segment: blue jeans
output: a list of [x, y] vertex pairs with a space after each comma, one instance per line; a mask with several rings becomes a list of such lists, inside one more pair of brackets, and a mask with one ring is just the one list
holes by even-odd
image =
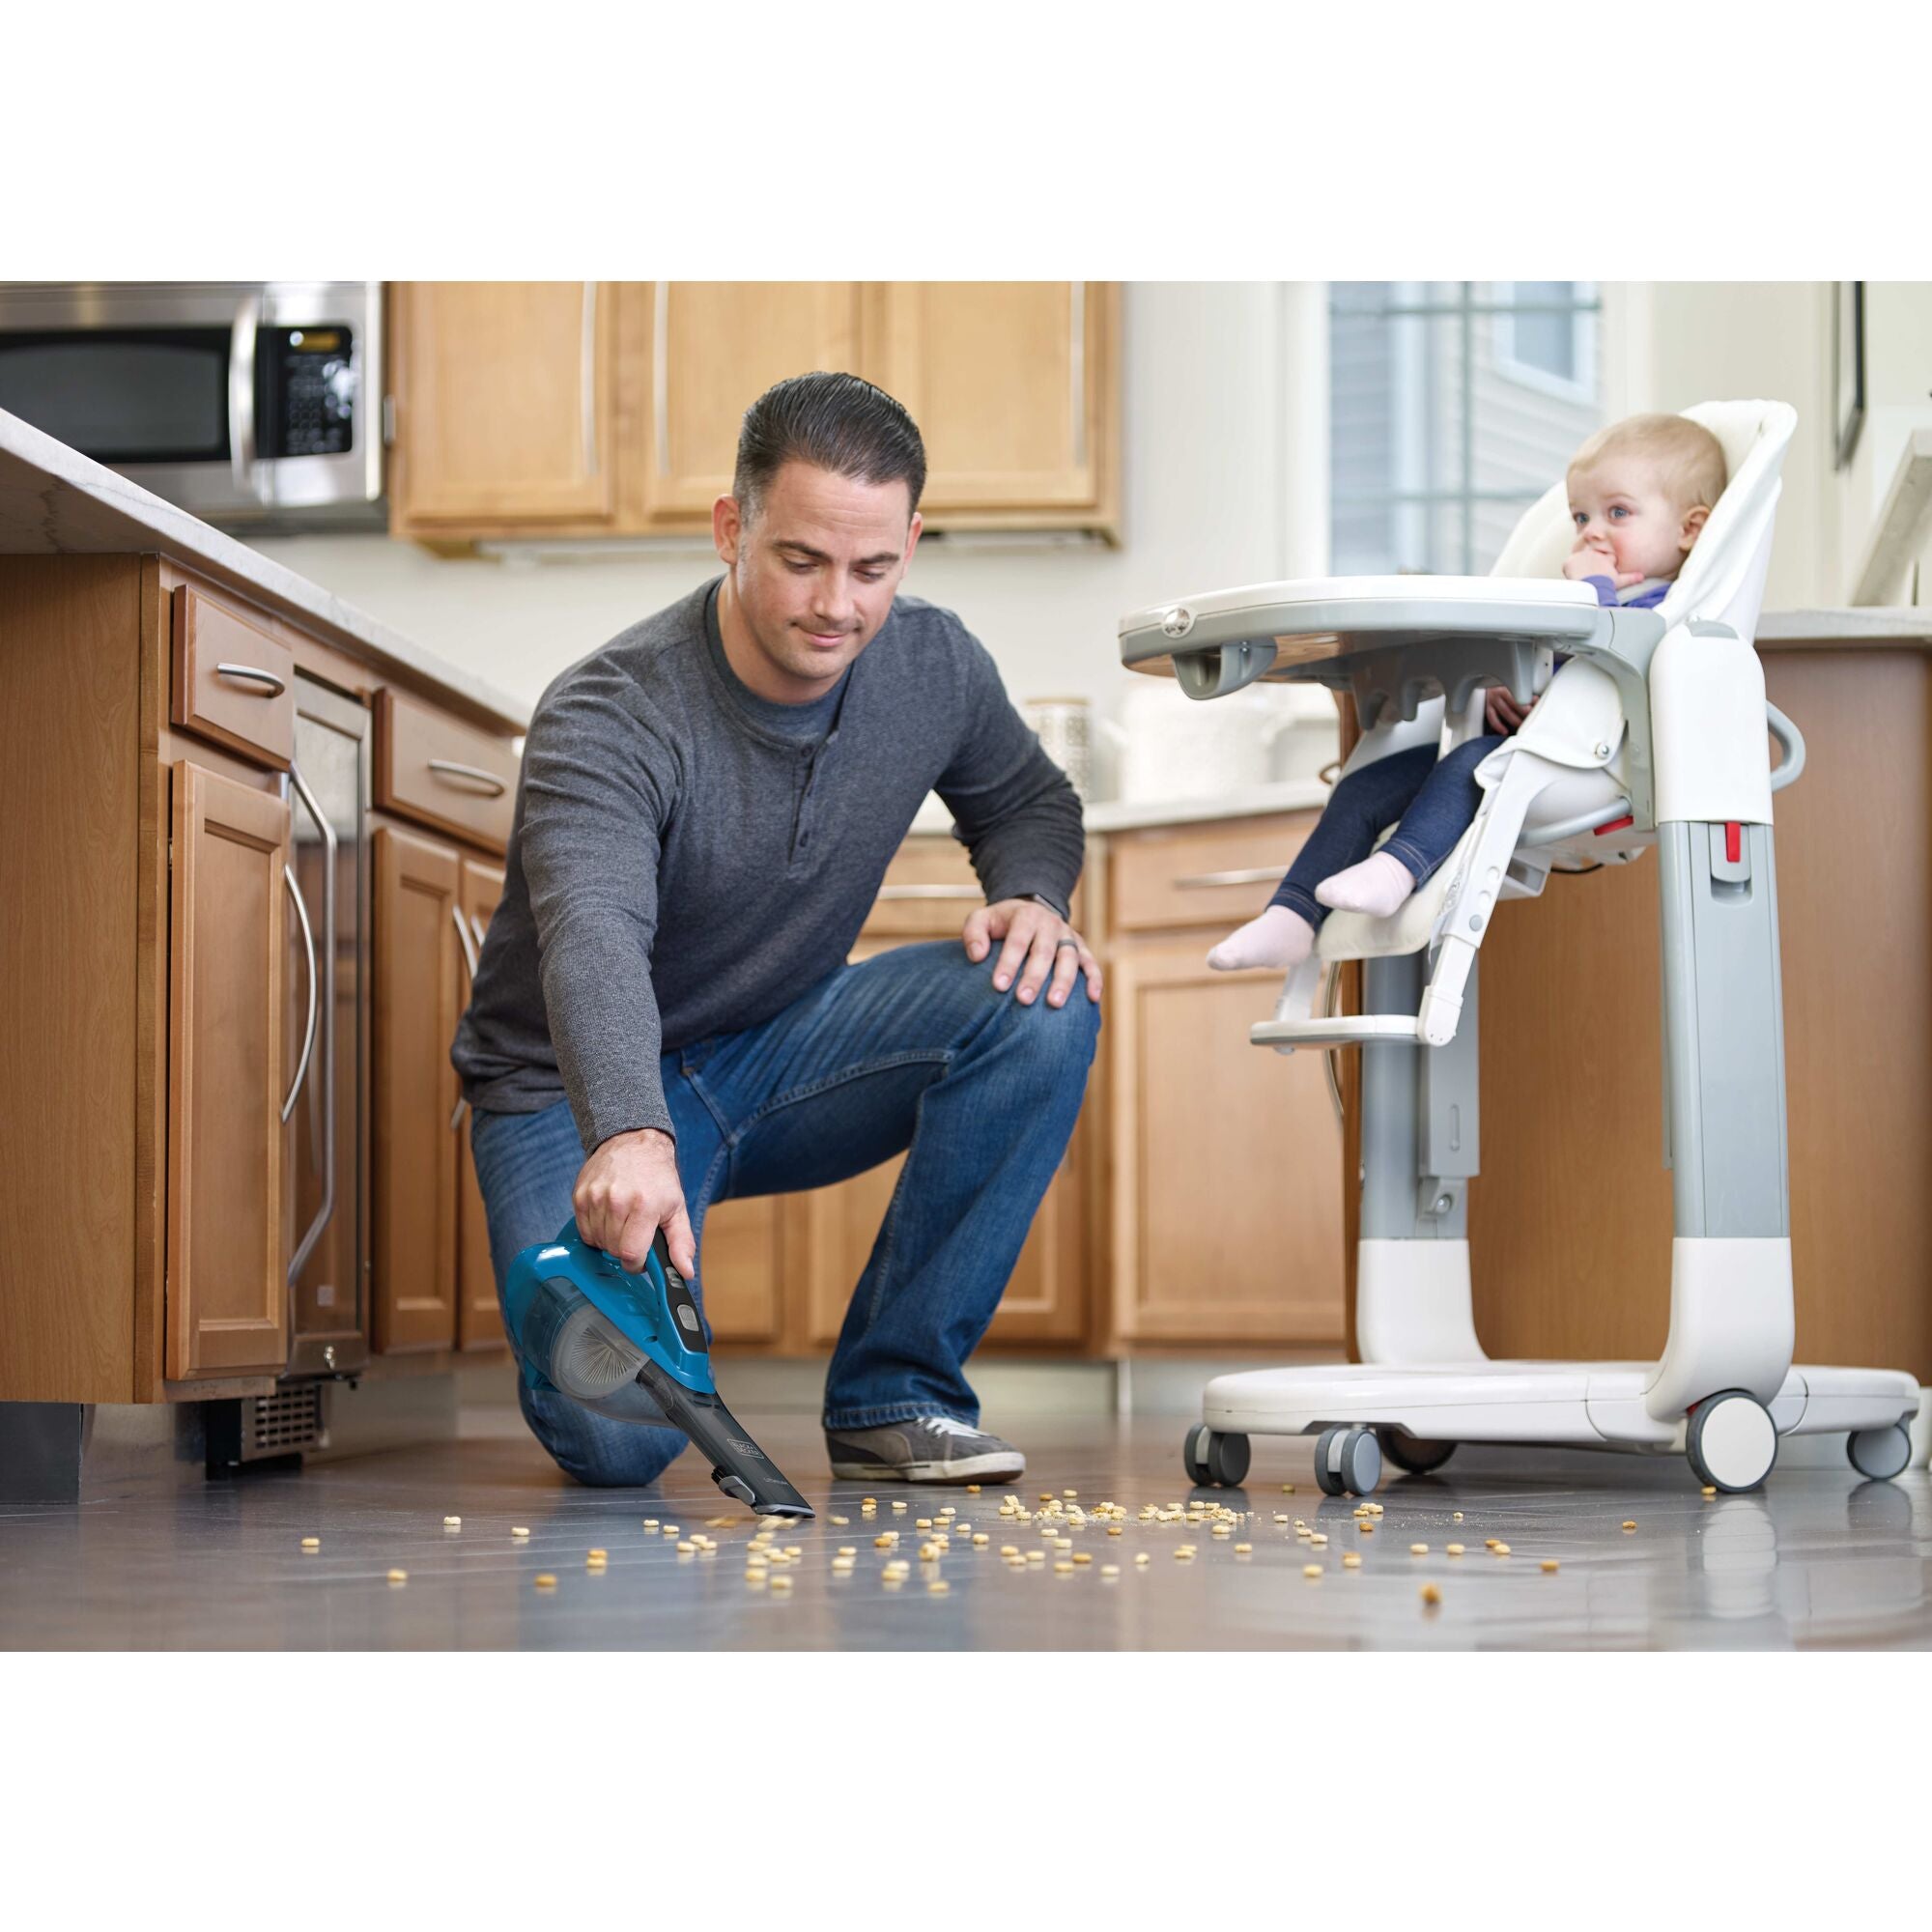
[[1402, 863], [1421, 886], [1437, 870], [1475, 817], [1483, 795], [1472, 774], [1484, 756], [1507, 741], [1503, 735], [1486, 735], [1469, 741], [1438, 758], [1435, 746], [1418, 746], [1365, 765], [1342, 779], [1270, 901], [1296, 913], [1318, 929], [1331, 910], [1315, 899], [1314, 888], [1326, 878], [1369, 857], [1380, 833], [1393, 823], [1398, 828], [1382, 849]]
[[[828, 1372], [823, 1421], [828, 1429], [864, 1429], [934, 1413], [977, 1425], [979, 1404], [961, 1370], [990, 1321], [1078, 1115], [1098, 1035], [1099, 1013], [1079, 979], [1063, 1009], [1023, 1003], [992, 986], [993, 957], [977, 964], [954, 939], [902, 947], [831, 974], [768, 1021], [663, 1054], [660, 1072], [674, 1129], [678, 1171], [700, 1257], [694, 1290], [702, 1304], [702, 1222], [718, 1200], [817, 1188], [851, 1178], [902, 1151], [908, 1156], [850, 1305]], [[471, 1136], [499, 1293], [515, 1254], [553, 1237], [572, 1219], [572, 1188], [585, 1156], [567, 1100], [531, 1115], [475, 1112]], [[614, 1421], [578, 1406], [547, 1380], [519, 1375], [520, 1403], [531, 1430], [563, 1470], [587, 1485], [650, 1483], [686, 1445], [681, 1432]]]

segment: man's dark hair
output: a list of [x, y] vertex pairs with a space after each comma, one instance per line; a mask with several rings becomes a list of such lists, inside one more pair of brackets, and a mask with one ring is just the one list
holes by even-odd
[[754, 515], [768, 485], [784, 462], [798, 460], [869, 485], [902, 480], [909, 490], [909, 511], [916, 511], [925, 482], [926, 463], [923, 440], [913, 418], [896, 400], [871, 384], [850, 374], [818, 371], [786, 379], [772, 385], [747, 410], [740, 429], [732, 493], [748, 516]]

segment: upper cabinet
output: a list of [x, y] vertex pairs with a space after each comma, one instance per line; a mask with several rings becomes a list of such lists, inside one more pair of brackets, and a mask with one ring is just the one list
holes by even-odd
[[653, 527], [710, 527], [712, 502], [730, 488], [741, 418], [750, 401], [786, 376], [816, 370], [854, 370], [860, 359], [859, 285], [850, 283], [662, 283], [625, 286], [618, 295], [626, 319], [626, 377], [646, 390], [639, 400], [643, 433], [631, 501], [639, 521]]
[[921, 426], [930, 467], [923, 506], [928, 523], [938, 527], [1111, 526], [1115, 521], [1118, 288], [1079, 282], [880, 283], [866, 288], [867, 376], [903, 403]]
[[677, 283], [608, 284], [398, 284], [390, 290], [395, 443], [391, 468], [391, 532], [440, 544], [484, 539], [700, 533], [709, 529], [712, 501], [729, 488], [742, 412], [773, 381], [816, 369], [852, 370], [897, 396], [922, 425], [930, 467], [923, 506], [928, 529], [1083, 528], [1115, 535], [1119, 501], [1119, 287], [1094, 283]]
[[390, 468], [391, 532], [443, 539], [524, 528], [609, 527], [614, 519], [616, 462], [613, 291], [597, 283], [414, 283], [391, 285], [391, 382], [396, 438]]

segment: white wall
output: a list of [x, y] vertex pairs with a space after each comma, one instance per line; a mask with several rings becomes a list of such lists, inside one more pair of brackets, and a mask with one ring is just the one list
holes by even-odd
[[[1327, 437], [1325, 289], [1320, 284], [1138, 284], [1123, 296], [1123, 542], [1119, 549], [948, 548], [943, 540], [921, 545], [906, 588], [956, 611], [992, 652], [1014, 697], [1085, 696], [1110, 716], [1135, 679], [1118, 665], [1115, 625], [1123, 611], [1203, 589], [1325, 569]], [[497, 688], [532, 701], [554, 673], [636, 620], [673, 601], [719, 568], [707, 543], [645, 555], [589, 556], [531, 565], [431, 556], [414, 546], [375, 535], [262, 540], [257, 547]]]
[[[1859, 447], [1845, 471], [1833, 470], [1832, 285], [1818, 282], [1635, 284], [1630, 289], [1630, 409], [1678, 409], [1699, 401], [1758, 396], [1787, 400], [1800, 412], [1800, 426], [1787, 460], [1766, 609], [1839, 605], [1848, 596], [1908, 431], [1932, 423], [1932, 283], [1866, 285], [1866, 416]], [[1932, 602], [1932, 587], [1920, 582], [1919, 597]]]

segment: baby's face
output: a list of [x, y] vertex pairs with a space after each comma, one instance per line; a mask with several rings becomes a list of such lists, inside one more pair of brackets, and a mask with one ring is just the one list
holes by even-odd
[[1613, 560], [1616, 570], [1653, 580], [1674, 577], [1710, 514], [1703, 506], [1688, 508], [1673, 502], [1655, 463], [1641, 457], [1612, 453], [1586, 471], [1572, 472], [1568, 482], [1576, 549], [1595, 549]]

